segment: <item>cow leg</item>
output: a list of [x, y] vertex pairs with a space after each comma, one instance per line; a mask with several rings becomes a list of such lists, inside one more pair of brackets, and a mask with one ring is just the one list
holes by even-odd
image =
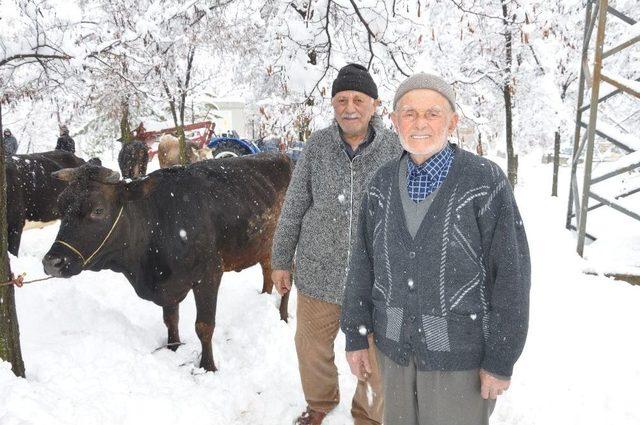
[[282, 321], [288, 322], [288, 303], [290, 292], [286, 292], [281, 298], [280, 306], [279, 307], [280, 317]]
[[[273, 289], [274, 284], [271, 278], [271, 274], [272, 270], [270, 263], [270, 259], [260, 261], [263, 273], [263, 284], [262, 293], [267, 293], [271, 294]], [[281, 320], [288, 322], [288, 305], [289, 293], [287, 293], [283, 296], [282, 296], [279, 308], [280, 316]]]
[[273, 282], [271, 278], [272, 269], [270, 263], [270, 259], [260, 261], [263, 274], [263, 282], [262, 293], [267, 293], [271, 294], [273, 289]]
[[25, 223], [24, 217], [16, 221], [11, 219], [11, 217], [8, 217], [8, 251], [15, 256], [18, 256], [21, 238], [21, 234], [22, 234]]
[[197, 311], [195, 327], [196, 333], [201, 343], [202, 351], [200, 367], [206, 370], [215, 372], [217, 370], [214, 363], [212, 348], [212, 337], [215, 326], [215, 317], [218, 291], [222, 274], [221, 270], [216, 270], [211, 280], [205, 280], [195, 285], [193, 289]]
[[179, 333], [179, 304], [175, 304], [174, 306], [169, 306], [163, 307], [163, 319], [168, 331], [168, 348], [172, 350], [172, 351], [176, 351], [180, 342]]

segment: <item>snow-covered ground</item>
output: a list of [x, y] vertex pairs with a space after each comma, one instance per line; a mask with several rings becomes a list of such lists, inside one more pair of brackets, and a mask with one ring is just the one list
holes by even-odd
[[[293, 342], [296, 298], [294, 290], [289, 307], [292, 317], [288, 325], [278, 320], [277, 295], [261, 295], [261, 270], [256, 266], [241, 273], [226, 273], [220, 291], [213, 347], [218, 373], [205, 373], [198, 367], [200, 345], [194, 331], [195, 307], [191, 296], [182, 303], [180, 329], [183, 345], [175, 353], [165, 349], [153, 351], [167, 341], [160, 308], [137, 297], [123, 276], [110, 272], [87, 272], [68, 280], [52, 280], [16, 289], [23, 352], [28, 379], [15, 378], [8, 363], [0, 363], [0, 425], [37, 424], [171, 424], [288, 424], [304, 407]], [[525, 351], [517, 365], [511, 388], [499, 401], [492, 419], [492, 424], [545, 425], [635, 425], [640, 423], [640, 340], [637, 336], [640, 325], [640, 287], [581, 273], [587, 263], [575, 254], [575, 237], [563, 229], [567, 197], [549, 198], [551, 168], [526, 161], [522, 161], [517, 197], [527, 229], [532, 255], [533, 273], [530, 332]], [[28, 279], [43, 276], [40, 260], [55, 237], [57, 226], [24, 232], [20, 259], [12, 258], [12, 267], [15, 272], [28, 271]], [[328, 425], [352, 424], [349, 414], [350, 397], [355, 386], [343, 356], [344, 338], [339, 338], [336, 346], [342, 393], [341, 405], [325, 420]], [[561, 191], [565, 195], [568, 176], [563, 168]], [[619, 228], [618, 215], [612, 215], [608, 226]], [[608, 245], [622, 255], [625, 247]]]

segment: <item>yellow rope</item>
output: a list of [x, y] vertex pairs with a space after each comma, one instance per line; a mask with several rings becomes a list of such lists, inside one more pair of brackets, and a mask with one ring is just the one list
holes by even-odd
[[102, 242], [98, 247], [86, 260], [79, 250], [78, 250], [70, 244], [61, 240], [56, 240], [56, 242], [61, 244], [65, 246], [71, 250], [79, 256], [83, 261], [83, 267], [87, 265], [91, 260], [100, 250], [104, 245], [112, 233], [120, 219], [123, 211], [123, 205], [119, 211], [118, 215], [112, 226], [110, 230], [105, 237]]
[[120, 210], [117, 217], [110, 230], [100, 245], [91, 255], [84, 263], [83, 266], [84, 266], [90, 262], [92, 258], [96, 255], [106, 242], [112, 233], [116, 226], [122, 214], [123, 210], [123, 206], [121, 206]]
[[76, 254], [83, 260], [83, 265], [85, 261], [85, 260], [84, 256], [75, 248], [71, 245], [61, 240], [54, 241], [65, 246], [71, 250]]

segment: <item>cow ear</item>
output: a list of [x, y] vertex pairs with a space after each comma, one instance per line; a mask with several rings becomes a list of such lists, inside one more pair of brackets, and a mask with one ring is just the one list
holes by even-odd
[[120, 180], [120, 175], [119, 173], [104, 167], [99, 167], [95, 175], [95, 180], [102, 183], [111, 184], [117, 184]]
[[148, 197], [154, 189], [156, 185], [155, 181], [156, 180], [144, 177], [140, 179], [135, 179], [123, 185], [123, 189], [124, 199], [127, 201], [134, 201], [144, 199]]
[[65, 168], [52, 173], [51, 174], [52, 177], [62, 181], [69, 182], [75, 177], [76, 173], [76, 169], [74, 168]]

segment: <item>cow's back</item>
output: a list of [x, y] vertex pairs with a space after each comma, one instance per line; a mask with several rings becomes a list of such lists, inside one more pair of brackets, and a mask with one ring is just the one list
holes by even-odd
[[82, 165], [85, 161], [66, 151], [56, 150], [47, 152], [19, 155], [14, 155], [7, 160], [6, 168], [7, 200], [7, 220], [10, 252], [17, 256], [24, 220], [41, 221], [49, 221], [59, 218], [60, 214], [57, 209], [57, 198], [64, 188], [66, 184], [51, 177], [52, 172], [65, 168], [72, 168]]
[[72, 153], [59, 150], [25, 155], [18, 155], [18, 161], [23, 161], [18, 167], [18, 179], [24, 192], [25, 211], [27, 220], [42, 221], [48, 221], [60, 218], [57, 209], [57, 199], [60, 193], [64, 190], [66, 183], [52, 177], [50, 173], [66, 168], [74, 168], [84, 164], [84, 160], [77, 157]]
[[155, 234], [158, 244], [163, 243], [177, 257], [182, 257], [183, 262], [194, 265], [205, 256], [219, 254], [223, 268], [227, 270], [243, 269], [257, 263], [270, 255], [271, 242], [284, 197], [291, 175], [291, 161], [283, 154], [257, 154], [243, 157], [202, 161], [186, 167], [178, 167], [156, 171], [148, 177], [157, 180], [155, 189], [149, 198], [157, 215], [158, 229]]

